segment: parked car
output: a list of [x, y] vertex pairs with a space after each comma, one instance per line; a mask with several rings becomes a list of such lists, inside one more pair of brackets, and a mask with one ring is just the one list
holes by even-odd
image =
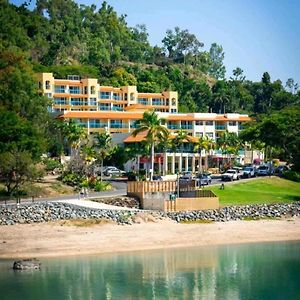
[[289, 169], [289, 167], [285, 165], [280, 165], [282, 166], [279, 166], [276, 168], [274, 172], [280, 176], [284, 173], [283, 172], [290, 170]]
[[237, 171], [237, 175], [238, 179], [241, 179], [243, 176], [243, 169], [240, 167], [232, 167], [232, 169]]
[[265, 176], [273, 174], [273, 172], [272, 168], [268, 165], [262, 165], [258, 167], [257, 171], [257, 175], [260, 176]]
[[256, 168], [248, 166], [249, 167], [245, 167], [243, 170], [243, 176], [244, 178], [248, 178], [255, 177], [257, 174]]
[[212, 179], [211, 178], [210, 174], [206, 174], [204, 173], [205, 174], [200, 174], [196, 177], [197, 185], [199, 186], [211, 184]]
[[121, 176], [126, 174], [126, 172], [115, 167], [109, 167], [105, 169], [104, 174], [107, 176], [111, 176], [115, 175], [117, 176]]
[[222, 181], [226, 181], [226, 180], [230, 181], [237, 180], [239, 179], [238, 175], [238, 171], [233, 169], [230, 169], [228, 170], [224, 173], [223, 173], [221, 177]]

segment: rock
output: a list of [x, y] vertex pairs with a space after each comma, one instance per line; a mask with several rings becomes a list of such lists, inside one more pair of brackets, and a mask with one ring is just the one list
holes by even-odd
[[13, 269], [16, 270], [27, 270], [40, 269], [41, 265], [41, 264], [38, 260], [34, 259], [24, 259], [26, 260], [15, 261], [13, 265]]

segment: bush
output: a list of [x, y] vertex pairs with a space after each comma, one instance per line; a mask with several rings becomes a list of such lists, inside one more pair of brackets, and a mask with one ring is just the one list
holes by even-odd
[[60, 162], [54, 159], [50, 158], [45, 158], [43, 161], [45, 168], [46, 171], [49, 172], [53, 171], [57, 169], [61, 169], [62, 166]]
[[61, 177], [62, 182], [68, 185], [73, 186], [78, 186], [82, 184], [83, 178], [79, 175], [75, 173], [69, 172], [65, 173], [63, 173]]
[[290, 170], [288, 171], [283, 172], [283, 177], [289, 180], [297, 182], [300, 182], [300, 172]]
[[110, 190], [112, 186], [111, 185], [110, 183], [105, 182], [97, 181], [95, 185], [94, 186], [94, 190], [98, 192], [103, 191]]

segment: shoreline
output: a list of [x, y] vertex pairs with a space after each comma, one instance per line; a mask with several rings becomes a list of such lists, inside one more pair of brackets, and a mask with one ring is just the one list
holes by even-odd
[[156, 222], [144, 222], [123, 226], [109, 223], [83, 227], [79, 227], [61, 222], [38, 223], [32, 224], [21, 224], [9, 226], [0, 226], [0, 259], [14, 259], [59, 257], [108, 254], [174, 248], [194, 247], [267, 242], [300, 241], [300, 218], [295, 217], [286, 219], [276, 220], [236, 221], [195, 224], [181, 224], [168, 220], [160, 220]]

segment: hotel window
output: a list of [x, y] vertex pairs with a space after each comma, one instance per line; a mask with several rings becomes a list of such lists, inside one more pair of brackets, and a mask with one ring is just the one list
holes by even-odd
[[162, 105], [163, 105], [163, 103], [161, 99], [159, 98], [153, 98], [152, 101], [152, 105], [159, 105], [157, 106]]
[[134, 101], [135, 100], [134, 93], [130, 93], [130, 101]]
[[112, 110], [117, 111], [122, 111], [123, 109], [124, 108], [120, 105], [113, 105], [112, 108]]
[[49, 98], [52, 98], [52, 93], [45, 93], [45, 96]]
[[43, 87], [42, 82], [39, 81], [38, 84], [38, 89], [42, 89]]
[[237, 124], [237, 122], [235, 121], [229, 121], [228, 124], [230, 126], [236, 126]]
[[148, 105], [148, 99], [146, 98], [138, 98], [138, 103], [144, 105]]
[[203, 121], [197, 120], [195, 121], [195, 125], [200, 126], [204, 125], [203, 124]]
[[171, 113], [177, 113], [177, 109], [171, 109]]
[[213, 138], [213, 133], [207, 132], [206, 135], [207, 137], [212, 138]]
[[69, 86], [69, 92], [72, 94], [80, 94], [80, 87], [76, 86]]
[[106, 111], [111, 110], [111, 105], [108, 103], [101, 103], [100, 106], [98, 106], [100, 110], [105, 110]]
[[172, 98], [172, 106], [175, 106], [176, 104], [176, 99], [174, 98]]
[[107, 122], [101, 122], [101, 120], [97, 119], [90, 119], [89, 122], [89, 127], [92, 128], [103, 128], [107, 127]]
[[95, 94], [95, 86], [91, 86], [90, 88], [90, 92], [91, 94]]
[[86, 85], [84, 88], [84, 94], [87, 94], [88, 93], [88, 89]]
[[123, 125], [122, 120], [111, 120], [110, 123], [110, 128], [123, 128]]
[[90, 105], [92, 106], [96, 106], [97, 104], [97, 99], [95, 98], [90, 98], [89, 101], [90, 101]]
[[199, 137], [197, 138], [202, 137], [203, 137], [203, 133], [201, 132], [195, 132], [195, 137]]
[[76, 106], [78, 105], [83, 106], [88, 105], [87, 103], [87, 99], [75, 98], [71, 98], [71, 105], [75, 105]]
[[113, 99], [116, 100], [122, 100], [121, 94], [117, 93], [113, 93]]
[[45, 83], [45, 87], [46, 89], [50, 89], [50, 81], [47, 80]]
[[80, 76], [76, 75], [68, 75], [67, 78], [69, 80], [80, 80]]
[[100, 92], [100, 99], [110, 99], [110, 94], [112, 93], [108, 92]]
[[62, 85], [55, 85], [55, 93], [65, 93], [66, 86]]
[[54, 99], [54, 104], [57, 105], [64, 105], [68, 104], [68, 100], [66, 98], [60, 97], [57, 98], [56, 96]]
[[166, 101], [166, 105], [169, 106], [169, 99], [167, 97]]
[[213, 126], [214, 125], [213, 121], [207, 121], [205, 122], [206, 126]]

